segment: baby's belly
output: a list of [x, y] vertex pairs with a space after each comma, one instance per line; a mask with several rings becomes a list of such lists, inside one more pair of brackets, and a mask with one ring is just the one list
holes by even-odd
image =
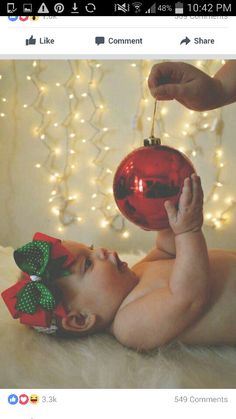
[[211, 279], [210, 277], [211, 290], [210, 301], [203, 315], [192, 325], [185, 330], [176, 340], [180, 341], [187, 344], [212, 345], [225, 344], [236, 344], [236, 253], [213, 251], [210, 254]]

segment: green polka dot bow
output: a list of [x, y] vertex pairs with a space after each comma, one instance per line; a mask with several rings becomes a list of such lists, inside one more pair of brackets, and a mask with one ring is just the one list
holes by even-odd
[[17, 300], [16, 309], [24, 313], [30, 314], [34, 314], [36, 311], [38, 306], [40, 306], [47, 311], [54, 310], [56, 305], [56, 302], [54, 297], [50, 290], [41, 282], [30, 282], [17, 294]]
[[38, 306], [48, 311], [53, 310], [57, 304], [52, 293], [46, 285], [54, 279], [60, 277], [69, 275], [69, 269], [62, 268], [67, 258], [66, 254], [55, 259], [51, 258], [52, 243], [38, 240], [35, 241], [28, 243], [15, 251], [14, 254], [14, 258], [16, 263], [21, 270], [29, 275], [31, 280], [27, 285], [18, 292], [17, 299], [16, 309], [28, 314], [32, 314], [36, 312]]

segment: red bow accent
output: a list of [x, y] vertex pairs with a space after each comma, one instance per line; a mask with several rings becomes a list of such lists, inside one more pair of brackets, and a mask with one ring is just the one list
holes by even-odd
[[[65, 309], [61, 303], [57, 305], [57, 306], [53, 312], [47, 311], [39, 307], [34, 314], [29, 314], [18, 311], [15, 307], [17, 302], [17, 295], [21, 289], [25, 287], [27, 283], [31, 281], [30, 277], [27, 273], [23, 273], [23, 279], [18, 282], [14, 285], [2, 292], [2, 297], [4, 301], [7, 306], [9, 311], [14, 319], [19, 318], [21, 323], [31, 326], [50, 327], [53, 317], [62, 318], [66, 316], [66, 312]], [[39, 240], [48, 242], [52, 243], [52, 251], [51, 255], [52, 259], [56, 259], [62, 256], [68, 256], [63, 265], [65, 268], [71, 265], [74, 261], [74, 256], [61, 244], [61, 240], [46, 235], [42, 233], [36, 233], [33, 238], [33, 240]]]

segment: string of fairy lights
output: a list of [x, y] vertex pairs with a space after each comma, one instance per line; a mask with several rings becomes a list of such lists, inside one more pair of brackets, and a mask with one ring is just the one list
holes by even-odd
[[[113, 198], [112, 185], [115, 169], [108, 164], [110, 153], [116, 151], [109, 138], [116, 128], [105, 125], [106, 116], [115, 111], [110, 108], [102, 93], [102, 83], [106, 75], [105, 64], [94, 60], [67, 60], [68, 71], [64, 80], [45, 81], [45, 73], [49, 64], [47, 62], [34, 60], [30, 71], [26, 76], [26, 80], [36, 91], [34, 100], [29, 103], [21, 103], [22, 112], [32, 109], [39, 115], [40, 122], [32, 129], [32, 136], [39, 141], [45, 151], [46, 159], [34, 163], [35, 168], [48, 176], [50, 195], [48, 199], [49, 211], [56, 217], [57, 223], [56, 228], [59, 233], [63, 233], [65, 228], [76, 223], [85, 223], [92, 216], [98, 220], [97, 227], [103, 229], [111, 229], [125, 239], [130, 237], [129, 224], [119, 212]], [[226, 164], [224, 153], [224, 122], [222, 109], [205, 112], [186, 111], [178, 127], [171, 124], [169, 129], [167, 119], [170, 105], [164, 102], [159, 102], [155, 121], [156, 131], [164, 143], [177, 148], [188, 156], [193, 161], [204, 156], [204, 150], [199, 144], [199, 136], [205, 134], [210, 137], [214, 148], [212, 163], [214, 170], [214, 179], [205, 199], [205, 225], [212, 228], [219, 229], [228, 221], [236, 204], [233, 194], [227, 195], [225, 192], [223, 176]], [[144, 138], [149, 136], [151, 125], [154, 101], [150, 94], [147, 84], [148, 76], [153, 63], [147, 60], [140, 60], [136, 62], [127, 63], [131, 76], [135, 71], [139, 81], [139, 97], [135, 113], [132, 119], [133, 140], [132, 144], [133, 148], [141, 146]], [[85, 202], [89, 204], [89, 211], [84, 209], [82, 192], [79, 186], [84, 178], [83, 147], [90, 146], [91, 154], [86, 171], [90, 178], [90, 189], [86, 192], [90, 198]], [[221, 66], [224, 61], [196, 61], [192, 63], [209, 74], [213, 74], [215, 66]], [[58, 96], [62, 96], [64, 105], [60, 115], [53, 99], [56, 88]], [[7, 117], [4, 107], [8, 100], [5, 96], [1, 100], [3, 109], [0, 113], [1, 118]], [[74, 188], [73, 179], [80, 179]], [[127, 144], [127, 152], [131, 144]], [[4, 78], [0, 74], [0, 81]]]
[[[109, 225], [117, 231], [117, 226], [112, 224], [117, 218], [117, 212], [114, 216], [111, 212], [112, 187], [107, 191], [107, 179], [112, 173], [111, 169], [105, 166], [106, 156], [111, 147], [105, 143], [105, 138], [110, 129], [103, 124], [103, 115], [107, 107], [99, 87], [104, 77], [104, 71], [102, 65], [96, 61], [85, 60], [86, 72], [89, 76], [86, 80], [81, 69], [82, 64], [78, 61], [69, 61], [70, 74], [65, 82], [56, 81], [54, 86], [64, 90], [64, 94], [69, 103], [68, 112], [62, 121], [55, 120], [55, 110], [45, 108], [43, 97], [49, 93], [50, 86], [43, 84], [41, 80], [41, 74], [44, 70], [42, 62], [33, 61], [31, 74], [26, 78], [35, 85], [38, 93], [36, 99], [31, 105], [41, 116], [41, 124], [34, 129], [34, 135], [41, 140], [43, 145], [49, 151], [46, 160], [42, 163], [35, 163], [37, 170], [42, 168], [48, 172], [50, 181], [53, 185], [49, 202], [52, 214], [58, 217], [59, 221], [58, 232], [63, 232], [65, 227], [75, 222], [84, 222], [83, 217], [73, 207], [80, 206], [78, 186], [76, 195], [70, 193], [69, 181], [75, 174], [81, 160], [81, 146], [87, 143], [93, 145], [94, 151], [93, 156], [88, 163], [89, 172], [96, 166], [96, 173], [91, 179], [91, 211], [99, 211], [104, 215], [99, 224], [102, 229]], [[58, 171], [58, 160], [61, 155], [64, 161], [64, 167]], [[57, 133], [55, 129], [52, 134], [52, 128], [63, 129], [61, 137]], [[88, 113], [82, 111], [87, 105], [89, 109]], [[26, 103], [23, 107], [29, 107]]]

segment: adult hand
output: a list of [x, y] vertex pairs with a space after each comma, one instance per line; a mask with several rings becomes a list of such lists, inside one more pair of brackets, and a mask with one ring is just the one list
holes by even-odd
[[149, 76], [148, 83], [149, 88], [152, 95], [156, 100], [171, 100], [175, 99], [189, 109], [199, 111], [214, 109], [224, 104], [224, 90], [221, 81], [208, 75], [197, 68], [189, 64], [181, 62], [164, 62], [153, 66]]

